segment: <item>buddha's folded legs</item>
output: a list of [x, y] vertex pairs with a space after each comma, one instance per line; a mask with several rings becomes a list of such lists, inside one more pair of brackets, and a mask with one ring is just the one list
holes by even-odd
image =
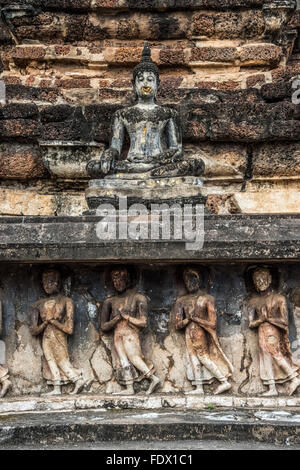
[[204, 173], [205, 167], [203, 160], [199, 159], [188, 159], [184, 160], [180, 160], [162, 165], [156, 168], [151, 171], [151, 177], [163, 177], [196, 176], [200, 176]]

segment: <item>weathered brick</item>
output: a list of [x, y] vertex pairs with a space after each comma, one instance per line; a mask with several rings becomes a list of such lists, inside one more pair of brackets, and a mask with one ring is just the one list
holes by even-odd
[[161, 78], [160, 87], [160, 92], [166, 93], [169, 91], [176, 89], [178, 89], [181, 84], [183, 80], [183, 76], [172, 76], [168, 77], [163, 77]]
[[42, 42], [53, 43], [53, 42], [57, 43], [63, 40], [65, 33], [63, 22], [63, 16], [55, 13], [45, 12], [42, 11], [34, 16], [26, 16], [16, 17], [11, 20], [15, 30], [15, 34], [21, 43], [23, 40], [38, 40]]
[[154, 10], [147, 12], [139, 12], [132, 10], [124, 11], [116, 15], [96, 13], [73, 14], [69, 12], [42, 12], [35, 16], [16, 17], [12, 19], [16, 34], [20, 42], [25, 39], [33, 39], [49, 43], [87, 41], [94, 41], [112, 38], [117, 39], [141, 39], [156, 40], [179, 39], [194, 36], [214, 37], [222, 39], [233, 39], [237, 38], [248, 39], [262, 36], [264, 31], [264, 22], [262, 12], [258, 10], [242, 12], [197, 12], [187, 11], [183, 13], [179, 11], [161, 13]]
[[238, 207], [233, 197], [233, 194], [219, 195], [221, 194], [209, 194], [206, 203], [206, 207], [211, 213], [224, 215], [227, 214], [235, 214], [240, 212]]
[[215, 31], [215, 20], [213, 16], [214, 15], [209, 16], [202, 13], [194, 13], [192, 20], [191, 33], [192, 35], [197, 36], [202, 36], [211, 37], [214, 35]]
[[159, 59], [161, 64], [170, 65], [177, 65], [175, 64], [184, 65], [186, 61], [184, 51], [180, 50], [176, 50], [168, 49], [166, 50], [161, 50], [159, 55]]
[[4, 106], [0, 106], [0, 120], [3, 119], [26, 119], [30, 118], [33, 119], [37, 119], [38, 117], [38, 109], [36, 105], [34, 104], [23, 104], [19, 103], [21, 104], [8, 104]]
[[286, 98], [291, 98], [292, 94], [291, 84], [288, 82], [284, 81], [280, 81], [280, 82], [273, 83], [269, 83], [262, 86], [261, 90], [261, 94], [263, 98], [267, 101], [280, 101]]
[[297, 27], [300, 28], [300, 10], [298, 10], [298, 11], [294, 13], [289, 23], [289, 26], [293, 27]]
[[253, 176], [254, 178], [273, 177], [292, 177], [299, 176], [300, 172], [300, 142], [291, 143], [285, 142], [283, 143], [277, 142], [275, 143], [266, 143], [258, 146], [253, 149], [252, 166]]
[[262, 201], [262, 194], [260, 191], [254, 192], [238, 192], [233, 195], [233, 199], [234, 203], [238, 209], [238, 212], [245, 214], [293, 214], [299, 214], [300, 209], [299, 198], [299, 191], [284, 191], [266, 191], [263, 196], [263, 204]]
[[[175, 13], [151, 13], [148, 17], [148, 22], [151, 37], [149, 38], [154, 39], [162, 40], [171, 39], [180, 39], [186, 37], [188, 34], [188, 30], [189, 14], [182, 15], [182, 14], [177, 12]], [[143, 23], [136, 19], [138, 25]], [[145, 28], [144, 33], [145, 35]]]
[[[222, 2], [219, 0], [140, 0], [138, 3], [134, 0], [14, 0], [14, 4], [23, 4], [31, 5], [35, 7], [39, 7], [45, 10], [72, 10], [77, 11], [90, 9], [122, 9], [126, 8], [140, 10], [149, 10], [154, 9], [158, 10], [195, 9], [203, 8], [208, 9], [224, 9], [244, 7], [244, 8], [259, 7], [270, 0], [222, 0]], [[11, 0], [1, 0], [0, 5], [5, 6], [11, 4]]]
[[68, 105], [58, 105], [54, 106], [50, 106], [44, 107], [41, 111], [41, 121], [42, 123], [53, 122], [62, 122], [72, 118], [74, 114], [74, 108]]
[[113, 88], [132, 88], [132, 80], [128, 79], [124, 79], [120, 78], [121, 79], [116, 79], [112, 81], [111, 86]]
[[[87, 121], [87, 119], [83, 116], [82, 109], [77, 107], [73, 108], [70, 115], [67, 107], [57, 109], [43, 110], [43, 114], [42, 118], [44, 123], [43, 128], [43, 136], [44, 140], [67, 140], [76, 141], [81, 140], [85, 141], [91, 139], [92, 123]], [[58, 118], [58, 122], [49, 121], [56, 117]]]
[[197, 121], [186, 121], [183, 125], [183, 139], [186, 141], [194, 142], [203, 141], [207, 140], [209, 135], [209, 121], [203, 120], [201, 122]]
[[41, 216], [54, 216], [57, 206], [55, 196], [40, 194], [36, 191], [13, 189], [8, 189], [0, 188], [0, 215], [17, 216], [28, 216], [32, 215]]
[[191, 61], [200, 61], [223, 62], [231, 62], [237, 60], [239, 57], [239, 55], [236, 48], [232, 47], [194, 47], [191, 52]]
[[15, 100], [35, 102], [40, 102], [55, 103], [60, 95], [60, 91], [56, 88], [46, 88], [28, 87], [21, 85], [7, 85], [6, 90], [7, 100]]
[[109, 64], [110, 63], [130, 64], [134, 65], [140, 61], [141, 54], [142, 52], [142, 48], [134, 47], [121, 47], [123, 48], [118, 48], [113, 56], [109, 55], [110, 54], [105, 54], [105, 58]]
[[271, 139], [278, 140], [287, 140], [298, 141], [300, 134], [300, 121], [297, 120], [283, 121], [278, 120], [273, 122], [270, 127], [269, 134]]
[[24, 139], [26, 138], [30, 140], [39, 138], [41, 135], [41, 127], [39, 122], [29, 119], [14, 119], [12, 120], [4, 120], [0, 121], [0, 135], [3, 139], [10, 138], [10, 139], [15, 138], [19, 138]]
[[29, 76], [28, 78], [27, 76], [25, 83], [24, 82], [25, 86], [31, 87], [29, 86], [34, 86], [36, 79], [36, 77], [34, 76]]
[[65, 55], [69, 54], [70, 50], [71, 50], [70, 46], [64, 45], [56, 45], [55, 48], [55, 53], [58, 55]]
[[247, 142], [255, 142], [262, 141], [266, 139], [268, 134], [267, 127], [266, 123], [260, 122], [258, 119], [256, 123], [245, 121], [233, 122], [229, 122], [226, 120], [217, 120], [219, 121], [212, 122], [210, 130], [210, 139], [220, 141]]
[[227, 91], [228, 90], [234, 90], [240, 87], [240, 83], [236, 81], [232, 80], [227, 80], [229, 81], [217, 82], [198, 82], [194, 85], [198, 88], [205, 89], [214, 89]]
[[19, 76], [9, 75], [5, 75], [7, 76], [3, 76], [2, 79], [6, 85], [11, 85], [9, 84], [16, 85], [20, 85], [21, 83], [21, 78]]
[[10, 52], [10, 56], [14, 59], [20, 59], [24, 60], [24, 58], [32, 60], [43, 59], [45, 56], [46, 51], [44, 47], [36, 46], [15, 46]]
[[141, 10], [146, 10], [157, 9], [161, 10], [166, 9], [186, 9], [195, 8], [216, 9], [220, 8], [224, 9], [229, 8], [246, 7], [248, 8], [253, 7], [262, 6], [264, 2], [263, 0], [222, 0], [222, 2], [219, 0], [140, 0], [138, 3], [134, 0], [92, 0], [91, 6], [94, 8], [110, 8], [114, 9], [121, 8], [131, 8]]
[[67, 15], [65, 19], [65, 26], [64, 24], [65, 32], [65, 39], [68, 41], [82, 41], [85, 39], [84, 36], [86, 25], [88, 19], [87, 15]]
[[263, 74], [256, 74], [247, 78], [246, 83], [247, 87], [249, 88], [254, 87], [258, 85], [263, 85], [265, 82], [265, 75]]
[[97, 141], [102, 142], [108, 142], [110, 135], [110, 126], [114, 112], [120, 109], [121, 105], [103, 104], [93, 105], [86, 106], [85, 111], [85, 116], [88, 122], [92, 124], [93, 131], [92, 138]]
[[80, 78], [75, 79], [60, 79], [56, 80], [55, 85], [55, 87], [60, 88], [68, 89], [77, 88], [90, 88], [90, 80], [88, 79], [82, 78]]
[[176, 88], [172, 88], [160, 87], [158, 91], [157, 99], [163, 104], [167, 104], [171, 102], [179, 104], [183, 102], [188, 94], [188, 92], [186, 89]]
[[240, 58], [241, 62], [245, 65], [253, 64], [257, 65], [264, 64], [277, 65], [280, 61], [282, 57], [283, 53], [281, 48], [272, 44], [268, 44], [260, 45], [254, 44], [256, 45], [245, 45], [240, 48]]
[[264, 32], [265, 25], [262, 10], [247, 10], [249, 11], [227, 12], [226, 11], [214, 14], [215, 24], [215, 36], [220, 39], [249, 39], [262, 36]]
[[123, 103], [127, 102], [129, 97], [134, 95], [132, 91], [127, 91], [109, 88], [107, 89], [100, 88], [99, 91], [99, 100], [103, 102], [118, 102]]
[[43, 165], [40, 153], [38, 147], [22, 146], [11, 145], [7, 146], [0, 144], [0, 178], [5, 179], [25, 180], [39, 178], [43, 177], [45, 173], [45, 169]]

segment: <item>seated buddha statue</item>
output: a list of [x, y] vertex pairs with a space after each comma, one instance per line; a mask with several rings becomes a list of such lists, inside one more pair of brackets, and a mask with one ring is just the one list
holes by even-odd
[[[87, 165], [87, 172], [93, 178], [103, 179], [115, 174], [119, 177], [126, 174], [128, 179], [135, 179], [160, 178], [184, 176], [200, 176], [204, 171], [204, 163], [201, 159], [183, 158], [182, 139], [178, 113], [175, 109], [158, 105], [156, 99], [160, 81], [158, 68], [152, 60], [149, 46], [146, 41], [141, 60], [135, 67], [133, 71], [133, 84], [137, 100], [134, 106], [126, 107], [115, 112], [113, 119], [111, 143], [109, 148], [105, 150], [99, 160], [91, 160]], [[126, 159], [120, 159], [126, 131], [130, 140], [130, 147]]]

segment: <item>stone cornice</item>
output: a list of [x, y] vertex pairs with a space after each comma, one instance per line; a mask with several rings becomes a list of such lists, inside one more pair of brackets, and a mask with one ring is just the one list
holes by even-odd
[[97, 239], [96, 227], [101, 218], [89, 216], [75, 217], [2, 217], [0, 223], [0, 261], [29, 262], [58, 262], [62, 261], [99, 262], [116, 261], [127, 262], [150, 261], [159, 262], [167, 259], [172, 262], [195, 261], [214, 261], [227, 260], [249, 262], [262, 260], [266, 262], [282, 260], [293, 261], [300, 259], [300, 215], [239, 215], [221, 216], [207, 215], [204, 222], [205, 230], [205, 240], [203, 249], [198, 251], [188, 251], [184, 241], [136, 241], [128, 240], [106, 241]]

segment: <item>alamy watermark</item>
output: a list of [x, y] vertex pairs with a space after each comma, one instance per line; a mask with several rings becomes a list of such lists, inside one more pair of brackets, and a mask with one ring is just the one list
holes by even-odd
[[6, 87], [4, 82], [2, 81], [0, 81], [0, 104], [1, 104], [5, 105], [6, 103]]
[[299, 105], [300, 103], [300, 78], [295, 78], [292, 83], [292, 89], [295, 90], [292, 95], [292, 103], [296, 105]]
[[200, 204], [185, 204], [181, 205], [177, 203], [170, 205], [166, 203], [158, 204], [151, 204], [150, 210], [143, 204], [133, 204], [128, 207], [127, 197], [119, 198], [119, 205], [117, 210], [112, 204], [102, 204], [97, 208], [96, 213], [101, 219], [96, 226], [96, 233], [98, 238], [102, 240], [112, 241], [117, 240], [133, 240], [138, 241], [142, 240], [163, 241], [173, 240], [185, 242], [185, 246], [186, 250], [202, 250], [204, 243], [204, 205]]

